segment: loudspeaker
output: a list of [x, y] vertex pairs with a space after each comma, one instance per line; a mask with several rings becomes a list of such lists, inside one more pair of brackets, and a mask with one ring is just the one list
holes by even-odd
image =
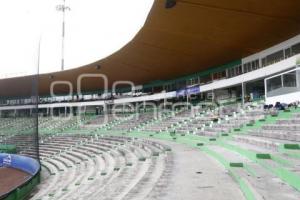
[[96, 65], [96, 69], [99, 70], [101, 69], [101, 65]]
[[165, 7], [167, 9], [173, 8], [176, 4], [176, 0], [166, 0]]

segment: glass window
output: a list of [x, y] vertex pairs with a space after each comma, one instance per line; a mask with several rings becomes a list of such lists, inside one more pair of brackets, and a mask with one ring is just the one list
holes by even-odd
[[228, 77], [230, 78], [235, 76], [235, 68], [229, 68], [228, 71]]
[[282, 81], [281, 76], [277, 76], [279, 77], [275, 77], [271, 79], [268, 79], [267, 81], [267, 91], [269, 92], [282, 87]]
[[176, 89], [181, 89], [186, 87], [186, 81], [185, 80], [181, 80], [181, 81], [176, 82]]
[[200, 84], [203, 84], [201, 85], [205, 84], [210, 83], [212, 80], [210, 75], [207, 75], [200, 78]]
[[267, 65], [266, 58], [263, 58], [262, 61], [262, 67], [265, 67]]
[[190, 79], [187, 81], [188, 86], [189, 85], [194, 85], [199, 84], [199, 78], [198, 77], [195, 77]]
[[225, 70], [223, 71], [214, 73], [213, 75], [213, 79], [216, 80], [217, 80], [221, 79], [226, 78], [226, 71]]
[[239, 65], [236, 69], [236, 75], [239, 75], [243, 73], [242, 69], [242, 65]]
[[267, 62], [267, 65], [270, 65], [280, 61], [284, 59], [283, 50], [279, 51], [267, 56], [266, 58]]
[[246, 73], [248, 72], [248, 63], [246, 63], [243, 65], [244, 73]]
[[291, 48], [287, 48], [286, 50], [285, 48], [285, 57], [286, 59], [292, 56]]
[[255, 70], [259, 69], [259, 60], [257, 59], [258, 60], [252, 61], [252, 70]]
[[236, 75], [235, 71], [236, 67], [229, 69], [231, 70], [230, 74], [231, 72], [231, 77], [237, 76]]
[[240, 69], [238, 69], [242, 66], [241, 65], [237, 65], [239, 66], [236, 66], [230, 69], [230, 77], [234, 77], [240, 75], [241, 73], [240, 74]]
[[291, 47], [292, 51], [292, 55], [295, 55], [300, 53], [300, 43], [299, 43], [295, 45], [294, 45]]
[[154, 93], [158, 93], [163, 91], [163, 87], [161, 86], [155, 86], [154, 88], [153, 86], [153, 91]]
[[247, 68], [248, 68], [248, 72], [251, 72], [252, 70], [252, 63], [250, 63], [252, 62], [248, 63]]
[[152, 87], [146, 87], [148, 88], [143, 88], [143, 93], [151, 93], [152, 91]]
[[297, 87], [296, 78], [296, 71], [294, 71], [283, 75], [283, 86], [286, 87]]

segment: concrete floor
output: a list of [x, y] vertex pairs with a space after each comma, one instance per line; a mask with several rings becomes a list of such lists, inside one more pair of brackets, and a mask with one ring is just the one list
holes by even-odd
[[[92, 200], [96, 199], [115, 200], [202, 200], [241, 200], [245, 199], [238, 185], [228, 173], [226, 169], [215, 160], [198, 150], [177, 143], [153, 139], [154, 141], [171, 147], [172, 151], [168, 152], [168, 156], [164, 155], [160, 155], [155, 166], [154, 170], [143, 179], [137, 174], [133, 174], [129, 180], [119, 177], [110, 184], [107, 185], [110, 189], [103, 191], [99, 189], [106, 186], [102, 184], [96, 185], [96, 190], [92, 189], [92, 187], [96, 182], [87, 181], [77, 188], [78, 193], [76, 193], [72, 190], [72, 198], [61, 198], [56, 195], [55, 199], [77, 199]], [[85, 193], [90, 194], [86, 198], [82, 198], [83, 193], [79, 192], [84, 184], [88, 184], [86, 188], [90, 188], [90, 190], [87, 189]], [[102, 193], [101, 196], [92, 195], [95, 191]], [[53, 199], [52, 197], [46, 196], [41, 199]], [[164, 158], [170, 158], [170, 162], [166, 162]], [[47, 184], [47, 181], [51, 182], [51, 178], [48, 179], [44, 180]], [[41, 186], [39, 190], [44, 191], [45, 188]], [[143, 164], [147, 166], [147, 162], [150, 164], [150, 160]], [[162, 174], [167, 169], [168, 173], [166, 174]], [[56, 179], [59, 175], [51, 177]], [[141, 182], [137, 183], [134, 182], [141, 180]], [[118, 186], [123, 190], [118, 190]], [[142, 175], [146, 173], [142, 171]]]
[[202, 199], [209, 200], [242, 200], [244, 197], [237, 184], [227, 173], [227, 171], [217, 162], [198, 150], [171, 142], [159, 141], [161, 143], [171, 146], [174, 158], [174, 162], [173, 169], [170, 180], [170, 184], [166, 187], [160, 195], [151, 199], [168, 200], [198, 200]]

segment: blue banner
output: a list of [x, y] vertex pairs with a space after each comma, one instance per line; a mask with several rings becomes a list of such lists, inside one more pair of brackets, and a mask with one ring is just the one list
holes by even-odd
[[40, 166], [39, 162], [34, 159], [27, 157], [18, 155], [10, 154], [0, 153], [0, 167], [9, 167], [21, 170], [30, 174], [33, 176], [34, 175], [39, 171], [40, 167]]
[[194, 86], [186, 89], [186, 93], [187, 95], [196, 94], [200, 93], [200, 87], [198, 86]]
[[176, 91], [176, 95], [177, 97], [181, 96], [185, 96], [189, 95], [196, 94], [200, 93], [200, 88], [197, 84], [197, 86], [195, 86], [183, 89]]
[[186, 93], [185, 89], [181, 89], [181, 90], [176, 91], [176, 95], [177, 97], [181, 96], [185, 96], [186, 94]]

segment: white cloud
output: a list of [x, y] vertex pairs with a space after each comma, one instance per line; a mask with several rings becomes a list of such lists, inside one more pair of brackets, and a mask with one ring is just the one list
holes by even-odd
[[[61, 48], [61, 22], [62, 14], [56, 11], [55, 6], [63, 2], [60, 0], [0, 0], [1, 5], [0, 12], [0, 78], [17, 75], [31, 74], [36, 72], [37, 52], [38, 42], [41, 34], [42, 35], [41, 46], [41, 53], [40, 72], [42, 73], [60, 70]], [[154, 0], [66, 0], [66, 4], [72, 9], [66, 12], [66, 18], [65, 63], [65, 69], [76, 67], [93, 62], [109, 55], [116, 51], [122, 47], [133, 38], [143, 25]]]

